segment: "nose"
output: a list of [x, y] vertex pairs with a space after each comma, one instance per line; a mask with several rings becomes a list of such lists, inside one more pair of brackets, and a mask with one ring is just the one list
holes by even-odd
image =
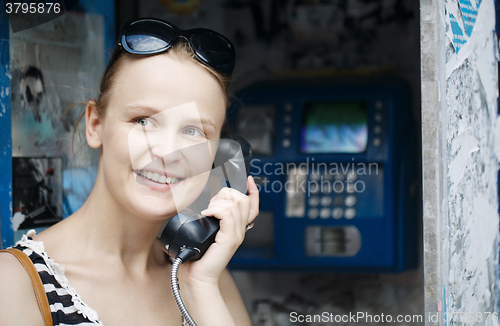
[[182, 147], [177, 136], [175, 132], [172, 132], [173, 128], [163, 128], [163, 130], [157, 130], [153, 132], [149, 132], [143, 126], [143, 131], [150, 154], [152, 160], [159, 158], [166, 164], [180, 160], [182, 156], [180, 151]]

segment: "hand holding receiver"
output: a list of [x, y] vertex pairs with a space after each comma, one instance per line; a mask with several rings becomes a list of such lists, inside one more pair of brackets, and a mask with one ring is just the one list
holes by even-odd
[[[215, 240], [215, 236], [219, 228], [219, 219], [212, 217], [207, 217], [200, 214], [196, 213], [189, 209], [186, 209], [181, 211], [168, 222], [161, 233], [159, 238], [163, 246], [164, 251], [173, 258], [176, 258], [181, 251], [186, 250], [191, 250], [191, 253], [186, 252], [182, 254], [183, 261], [200, 259], [208, 248]], [[223, 187], [227, 185], [231, 188], [235, 189], [244, 194], [247, 189], [247, 182], [246, 177], [249, 173], [252, 154], [252, 149], [250, 144], [242, 138], [237, 136], [232, 136], [220, 140], [218, 150], [212, 167], [213, 171], [220, 170]], [[228, 195], [231, 199], [235, 197], [243, 197], [235, 195]], [[222, 189], [220, 193], [211, 200], [211, 205], [213, 200], [221, 194]]]
[[[220, 139], [219, 148], [211, 171], [220, 176], [222, 189], [210, 201], [208, 208], [199, 213], [194, 212], [188, 209], [183, 210], [170, 219], [160, 234], [159, 239], [165, 252], [175, 260], [172, 266], [171, 281], [174, 298], [187, 324], [195, 326], [196, 324], [187, 310], [180, 294], [177, 275], [180, 264], [192, 259], [183, 274], [190, 284], [205, 284], [212, 288], [217, 287], [220, 276], [234, 253], [244, 239], [244, 234], [257, 215], [259, 203], [258, 190], [252, 177], [247, 178], [250, 168], [252, 148], [244, 139], [236, 137], [229, 139]], [[205, 259], [198, 261], [207, 252]], [[243, 195], [248, 190], [249, 196]]]

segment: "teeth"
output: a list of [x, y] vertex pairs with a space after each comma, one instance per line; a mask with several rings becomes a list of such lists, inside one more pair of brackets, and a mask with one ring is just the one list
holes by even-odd
[[138, 175], [142, 175], [141, 176], [156, 182], [165, 184], [172, 184], [177, 182], [181, 180], [180, 178], [168, 177], [161, 175], [161, 176], [157, 173], [153, 173], [149, 171], [140, 170], [136, 171], [135, 171]]

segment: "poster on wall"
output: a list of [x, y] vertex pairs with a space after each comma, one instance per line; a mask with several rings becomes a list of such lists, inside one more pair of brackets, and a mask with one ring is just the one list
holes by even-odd
[[85, 111], [85, 103], [98, 95], [100, 78], [104, 70], [106, 54], [104, 42], [107, 23], [103, 15], [80, 12], [68, 12], [55, 19], [32, 28], [15, 32], [10, 30], [9, 48], [10, 52], [12, 133], [13, 177], [13, 192], [12, 215], [2, 220], [2, 230], [12, 229], [12, 238], [3, 230], [3, 236], [7, 239], [3, 246], [11, 245], [30, 229], [34, 228], [38, 232], [75, 212], [84, 202], [93, 186], [99, 153], [87, 145], [84, 133], [85, 121], [75, 124], [79, 117]]
[[33, 157], [13, 157], [12, 165], [13, 167], [13, 210], [12, 227], [14, 231], [50, 226], [56, 223], [62, 219], [62, 157], [41, 158]]
[[[87, 167], [91, 164], [92, 151], [85, 143], [82, 134], [83, 123], [75, 127], [78, 117], [85, 109], [84, 103], [97, 97], [100, 77], [104, 68], [104, 22], [102, 15], [68, 13], [58, 18], [33, 28], [11, 34], [10, 49], [12, 81], [12, 144], [13, 156], [25, 157], [42, 156], [63, 156], [63, 169]], [[72, 144], [73, 132], [76, 132], [75, 143]]]

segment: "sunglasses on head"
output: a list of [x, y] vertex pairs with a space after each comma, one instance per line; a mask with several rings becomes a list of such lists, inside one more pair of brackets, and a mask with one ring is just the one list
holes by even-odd
[[199, 28], [187, 30], [183, 30], [167, 22], [155, 19], [142, 19], [127, 23], [122, 30], [121, 41], [121, 45], [123, 49], [132, 54], [155, 54], [165, 52], [172, 47], [179, 38], [186, 40], [200, 62], [222, 73], [229, 74], [233, 71], [235, 63], [235, 52], [233, 44], [224, 36], [214, 31], [207, 29]]

